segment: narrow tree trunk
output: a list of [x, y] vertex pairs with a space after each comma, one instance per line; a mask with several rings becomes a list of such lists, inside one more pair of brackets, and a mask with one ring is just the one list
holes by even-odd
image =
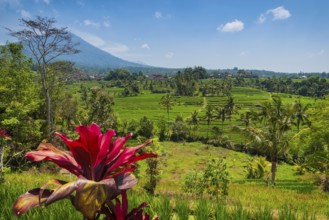
[[47, 130], [48, 134], [53, 130], [52, 123], [51, 105], [51, 98], [49, 92], [49, 90], [47, 86], [46, 77], [46, 72], [45, 67], [40, 67], [40, 72], [42, 84], [42, 86], [45, 98], [46, 104], [46, 114]]
[[46, 105], [47, 121], [47, 132], [50, 133], [51, 133], [53, 129], [52, 122], [51, 105], [51, 100], [50, 96], [49, 91], [47, 88], [45, 94], [46, 101]]
[[272, 186], [276, 185], [275, 184], [276, 178], [277, 162], [276, 161], [272, 161], [272, 165], [271, 170], [272, 176], [271, 180], [272, 182]]

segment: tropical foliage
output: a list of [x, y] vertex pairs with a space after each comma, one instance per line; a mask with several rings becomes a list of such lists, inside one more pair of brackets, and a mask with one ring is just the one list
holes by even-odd
[[[115, 130], [108, 130], [105, 134], [101, 134], [99, 125], [93, 123], [89, 127], [85, 126], [80, 126], [75, 129], [79, 134], [79, 139], [75, 140], [71, 140], [63, 134], [56, 132], [55, 134], [62, 139], [69, 149], [69, 152], [61, 150], [49, 143], [41, 143], [36, 151], [31, 151], [26, 154], [27, 158], [36, 162], [44, 160], [52, 161], [60, 167], [67, 170], [77, 176], [78, 180], [70, 182], [55, 179], [49, 181], [39, 188], [33, 189], [20, 196], [16, 201], [13, 207], [15, 214], [19, 216], [31, 209], [42, 204], [49, 205], [54, 202], [61, 199], [70, 198], [74, 207], [84, 215], [88, 219], [94, 219], [101, 214], [105, 215], [107, 219], [128, 219], [132, 215], [142, 216], [140, 210], [145, 204], [133, 211], [133, 213], [127, 214], [127, 203], [125, 191], [135, 185], [137, 181], [131, 173], [136, 167], [135, 162], [150, 157], [155, 157], [156, 154], [146, 152], [136, 155], [137, 151], [142, 148], [151, 143], [151, 140], [135, 147], [127, 147], [123, 149], [125, 143], [133, 134], [129, 134], [123, 138], [119, 137], [112, 141], [115, 135]], [[57, 186], [52, 189], [46, 189], [51, 185]], [[122, 195], [122, 201], [117, 200], [119, 195]]]

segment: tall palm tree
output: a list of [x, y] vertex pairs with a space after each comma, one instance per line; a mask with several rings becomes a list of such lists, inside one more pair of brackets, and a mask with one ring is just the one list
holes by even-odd
[[199, 116], [199, 112], [196, 110], [192, 112], [191, 111], [191, 115], [188, 121], [189, 126], [190, 125], [191, 135], [194, 139], [196, 137], [196, 133], [198, 125], [200, 120]]
[[293, 105], [294, 117], [296, 120], [297, 133], [298, 131], [299, 133], [300, 126], [301, 124], [305, 124], [309, 125], [310, 123], [307, 113], [306, 113], [308, 109], [311, 105], [309, 103], [303, 106], [299, 98]]
[[161, 99], [159, 104], [166, 109], [167, 114], [168, 132], [169, 134], [170, 118], [170, 111], [172, 108], [172, 107], [176, 105], [176, 101], [175, 97], [168, 93], [169, 94], [164, 95]]
[[210, 124], [213, 118], [214, 118], [213, 111], [214, 110], [212, 105], [208, 105], [206, 106], [206, 110], [205, 114], [204, 119], [206, 119], [208, 128], [207, 129], [207, 139], [208, 137], [208, 136]]
[[216, 109], [216, 112], [215, 119], [219, 119], [221, 122], [221, 127], [223, 131], [223, 126], [225, 121], [228, 117], [227, 112], [225, 108], [220, 108], [220, 107]]
[[237, 113], [237, 111], [239, 108], [234, 101], [234, 98], [232, 96], [228, 96], [227, 102], [226, 103], [224, 107], [225, 111], [226, 111], [227, 117], [230, 121], [231, 122], [232, 115], [235, 113]]
[[271, 174], [272, 172], [271, 180], [273, 185], [275, 185], [277, 168], [278, 158], [280, 154], [287, 150], [288, 146], [287, 132], [291, 129], [292, 121], [292, 114], [287, 110], [289, 106], [284, 106], [279, 96], [272, 96], [272, 100], [256, 106], [259, 107], [259, 114], [262, 118], [264, 124], [262, 128], [252, 127], [244, 127], [246, 128], [235, 127], [235, 129], [245, 134], [252, 142], [257, 144], [269, 157], [271, 161]]
[[167, 94], [161, 98], [160, 102], [159, 104], [166, 109], [166, 111], [168, 116], [168, 120], [169, 122], [169, 117], [170, 111], [172, 108], [172, 107], [176, 105], [176, 102], [175, 97], [168, 93], [169, 94]]

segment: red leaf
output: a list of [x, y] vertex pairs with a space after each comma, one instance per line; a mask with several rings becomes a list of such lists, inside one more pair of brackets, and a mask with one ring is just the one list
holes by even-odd
[[106, 165], [114, 161], [118, 156], [125, 143], [132, 135], [130, 132], [125, 138], [118, 137], [111, 146], [110, 151], [107, 157], [107, 159], [105, 165]]
[[99, 142], [101, 143], [98, 143], [99, 147], [99, 152], [97, 156], [97, 158], [95, 162], [94, 167], [96, 166], [103, 161], [106, 157], [110, 150], [111, 142], [112, 138], [116, 135], [114, 130], [109, 130], [103, 135], [99, 138]]
[[131, 160], [132, 162], [132, 158], [135, 157], [135, 153], [141, 148], [144, 147], [152, 142], [152, 140], [150, 140], [138, 146], [134, 147], [128, 147], [123, 150], [123, 151], [116, 160], [111, 166], [109, 169], [111, 170], [130, 162]]
[[89, 126], [80, 126], [76, 127], [76, 131], [78, 132], [80, 136], [79, 141], [80, 142], [82, 147], [90, 153], [92, 165], [94, 165], [97, 156], [99, 151], [99, 147], [98, 143], [99, 141], [99, 137], [103, 134], [100, 132], [100, 128], [97, 124], [93, 123], [88, 127]]
[[82, 174], [82, 171], [75, 159], [68, 153], [60, 150], [50, 144], [41, 143], [37, 151], [31, 151], [27, 153], [26, 153], [25, 157], [33, 161], [38, 162], [44, 160], [52, 161], [53, 162], [57, 164], [58, 166], [68, 170], [70, 172], [78, 176]]

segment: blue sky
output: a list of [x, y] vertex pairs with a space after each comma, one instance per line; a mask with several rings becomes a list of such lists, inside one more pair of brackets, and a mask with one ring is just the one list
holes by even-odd
[[9, 37], [5, 27], [19, 30], [19, 18], [34, 18], [38, 16], [56, 18], [58, 27], [67, 27], [71, 31], [90, 43], [118, 57], [131, 61], [162, 67], [186, 67], [201, 66], [212, 69], [220, 69], [237, 67], [241, 69], [262, 69], [283, 72], [329, 72], [329, 0], [323, 0], [119, 0], [0, 0], [0, 44], [14, 40]]

